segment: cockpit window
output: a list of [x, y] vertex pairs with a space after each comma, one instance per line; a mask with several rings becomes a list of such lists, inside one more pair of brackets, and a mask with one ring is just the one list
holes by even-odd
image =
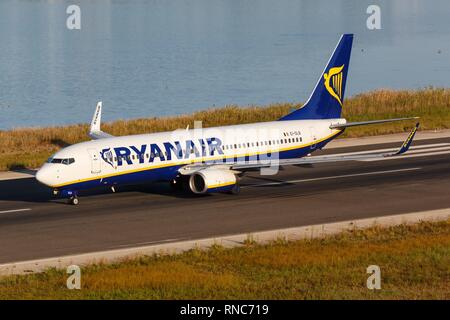
[[69, 165], [75, 162], [74, 158], [65, 158], [67, 159], [63, 159], [62, 162], [63, 164], [68, 165]]
[[47, 163], [60, 163], [65, 165], [69, 165], [75, 162], [75, 159], [73, 158], [63, 158], [65, 159], [59, 158], [49, 158], [47, 161]]

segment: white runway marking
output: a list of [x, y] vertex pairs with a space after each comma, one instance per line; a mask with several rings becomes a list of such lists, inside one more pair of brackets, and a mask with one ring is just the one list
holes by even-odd
[[407, 151], [406, 155], [409, 154], [425, 153], [425, 152], [429, 153], [437, 151], [441, 151], [445, 150], [450, 151], [450, 146], [446, 147], [439, 147], [433, 148], [419, 149], [415, 149]]
[[[450, 154], [450, 143], [435, 143], [437, 144], [420, 145], [416, 146], [412, 146], [408, 152], [401, 156], [397, 157], [378, 158], [372, 159], [365, 159], [357, 160], [355, 161], [372, 162], [377, 161], [396, 160], [419, 157], [439, 155]], [[398, 150], [398, 148], [386, 148], [384, 149], [380, 149], [361, 151], [323, 155], [326, 156], [344, 156], [363, 155], [385, 153], [394, 152]], [[316, 158], [312, 155], [311, 159]], [[318, 158], [324, 156], [316, 156]]]
[[414, 168], [409, 168], [394, 170], [377, 171], [373, 172], [362, 173], [342, 175], [324, 177], [316, 178], [304, 179], [284, 181], [259, 184], [244, 186], [241, 188], [250, 187], [256, 187], [263, 186], [278, 185], [283, 184], [294, 183], [309, 182], [314, 181], [327, 180], [343, 178], [374, 175], [393, 173], [400, 172], [414, 171], [422, 169], [420, 167], [416, 167]]
[[[439, 147], [441, 151], [442, 150], [445, 149], [450, 150], [450, 143], [439, 143], [437, 144], [431, 144], [425, 145], [411, 146], [408, 152], [406, 153], [417, 152], [424, 152], [429, 150], [423, 150], [422, 149], [434, 148]], [[348, 155], [359, 155], [375, 153], [392, 152], [393, 152], [399, 149], [399, 147], [397, 148], [393, 148], [377, 149], [373, 150], [361, 151], [342, 153], [332, 154], [333, 156], [336, 155], [341, 155], [339, 156]], [[433, 149], [430, 150], [431, 152]]]
[[392, 158], [386, 158], [372, 159], [360, 160], [358, 161], [371, 162], [376, 161], [395, 160], [399, 160], [409, 158], [414, 158], [419, 157], [430, 156], [439, 155], [450, 154], [450, 150], [446, 151], [436, 152], [432, 152], [428, 153], [429, 152], [413, 154], [408, 155], [408, 153], [407, 153], [404, 155], [398, 157]]
[[16, 209], [10, 210], [0, 211], [0, 214], [7, 213], [12, 213], [16, 212], [29, 211], [33, 209], [29, 208], [24, 208], [22, 209]]

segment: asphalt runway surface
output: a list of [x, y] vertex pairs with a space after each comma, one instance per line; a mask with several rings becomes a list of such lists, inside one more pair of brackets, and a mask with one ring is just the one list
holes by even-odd
[[[116, 194], [108, 190], [91, 192], [80, 196], [80, 204], [76, 206], [67, 205], [65, 200], [53, 198], [49, 189], [39, 184], [32, 178], [0, 181], [0, 263], [4, 263], [161, 243], [204, 238], [355, 219], [446, 208], [450, 208], [450, 138], [416, 141], [410, 153], [400, 159], [369, 162], [353, 162], [286, 167], [275, 176], [262, 176], [257, 172], [248, 173], [241, 181], [242, 188], [240, 195], [216, 194], [198, 196], [172, 191], [166, 183], [121, 187]], [[400, 143], [373, 145], [325, 150], [313, 155], [343, 153], [399, 147]]]

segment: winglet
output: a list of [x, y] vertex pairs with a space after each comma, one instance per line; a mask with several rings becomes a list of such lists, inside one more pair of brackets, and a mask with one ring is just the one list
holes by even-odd
[[98, 139], [112, 137], [112, 136], [100, 130], [101, 122], [102, 101], [98, 102], [92, 119], [90, 127], [89, 136], [94, 139]]
[[102, 105], [102, 101], [98, 102], [92, 119], [90, 128], [90, 132], [92, 132], [101, 131], [100, 127], [101, 123], [101, 115]]
[[400, 148], [394, 155], [399, 155], [404, 153], [407, 152], [410, 146], [417, 131], [419, 127], [419, 123], [416, 123], [416, 125], [406, 139]]

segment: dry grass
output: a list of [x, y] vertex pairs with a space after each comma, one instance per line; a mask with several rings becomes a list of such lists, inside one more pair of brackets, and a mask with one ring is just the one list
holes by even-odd
[[[422, 130], [450, 128], [450, 89], [429, 88], [415, 91], [408, 90], [402, 91], [380, 90], [363, 94], [347, 99], [344, 106], [343, 115], [350, 121], [356, 121], [396, 117], [417, 116], [421, 117]], [[205, 127], [275, 120], [286, 114], [291, 110], [300, 107], [300, 104], [281, 103], [262, 107], [253, 106], [244, 108], [233, 106], [197, 112], [187, 115], [174, 117], [122, 120], [103, 124], [103, 130], [115, 135], [123, 135], [174, 130], [178, 128], [185, 128], [188, 124], [192, 127], [195, 120], [202, 120]], [[88, 124], [70, 126], [42, 128], [25, 128], [6, 131], [0, 131], [0, 170], [6, 170], [23, 167], [34, 168], [38, 167], [53, 153], [62, 147], [71, 144], [87, 140]], [[353, 137], [409, 131], [412, 125], [409, 121], [398, 123], [359, 127], [350, 129], [342, 136]]]
[[[66, 274], [62, 271], [53, 270], [43, 274], [0, 278], [0, 299], [50, 299], [212, 299], [450, 299], [450, 221], [438, 223], [423, 223], [411, 226], [401, 226], [384, 229], [379, 228], [350, 232], [328, 238], [290, 242], [276, 241], [268, 245], [248, 244], [242, 248], [227, 249], [217, 246], [208, 251], [193, 250], [182, 255], [143, 258], [112, 265], [97, 265], [82, 269], [82, 289], [72, 291], [65, 288]], [[366, 267], [373, 264], [381, 266], [382, 290], [369, 291], [366, 286]]]

